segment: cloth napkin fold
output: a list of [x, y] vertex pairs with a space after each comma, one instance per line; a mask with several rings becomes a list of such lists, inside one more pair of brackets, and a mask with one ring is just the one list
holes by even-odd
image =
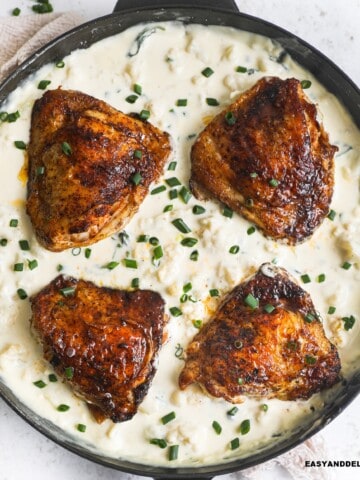
[[[29, 15], [17, 17], [0, 18], [0, 73], [0, 82], [6, 78], [15, 68], [41, 47], [61, 34], [82, 23], [82, 17], [75, 12], [67, 12], [65, 13], [53, 13], [38, 15]], [[266, 471], [270, 471], [278, 466], [287, 471], [288, 477], [297, 480], [331, 480], [335, 477], [330, 470], [309, 468], [305, 468], [305, 460], [314, 461], [329, 458], [322, 436], [318, 434], [289, 452], [261, 465], [239, 472], [231, 474], [227, 477], [236, 480], [246, 479], [251, 480], [261, 480]]]

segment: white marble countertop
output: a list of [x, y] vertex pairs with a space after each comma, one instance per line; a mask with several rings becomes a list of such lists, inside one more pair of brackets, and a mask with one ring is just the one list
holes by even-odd
[[[360, 64], [359, 60], [360, 42], [359, 25], [360, 15], [360, 0], [347, 0], [340, 5], [338, 1], [332, 0], [253, 0], [236, 0], [241, 11], [270, 21], [296, 34], [320, 50], [337, 64], [353, 79], [356, 84], [360, 86]], [[58, 446], [41, 435], [21, 419], [0, 399], [0, 480], [24, 480], [30, 478], [41, 480], [106, 480], [114, 479], [127, 480], [135, 480], [139, 478], [100, 466], [78, 457]], [[346, 410], [320, 433], [325, 442], [330, 460], [360, 460], [360, 395]], [[88, 20], [111, 12], [115, 4], [115, 0], [50, 0], [56, 11], [77, 10]], [[307, 476], [301, 478], [318, 479], [319, 472], [324, 474], [321, 478], [338, 478], [342, 480], [354, 480], [360, 478], [360, 468], [318, 469], [306, 469]], [[22, 14], [31, 13], [29, 0], [8, 0], [0, 2], [0, 17], [9, 16], [13, 8], [18, 7], [22, 8]], [[271, 479], [284, 480], [293, 478], [279, 468], [273, 468], [268, 471], [255, 476], [254, 480], [267, 480]], [[240, 479], [241, 474], [223, 476], [221, 480]]]

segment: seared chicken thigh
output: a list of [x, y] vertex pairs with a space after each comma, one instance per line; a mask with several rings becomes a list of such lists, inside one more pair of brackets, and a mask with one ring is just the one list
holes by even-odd
[[192, 163], [190, 187], [197, 198], [214, 197], [257, 225], [265, 235], [277, 240], [283, 239], [290, 244], [299, 243], [311, 235], [328, 213], [333, 192], [334, 176], [334, 163], [333, 158], [337, 148], [329, 143], [328, 135], [317, 119], [317, 109], [305, 96], [299, 81], [293, 78], [285, 80], [270, 76], [260, 80], [213, 120], [200, 134], [192, 148], [191, 157]]
[[186, 364], [180, 375], [179, 382], [181, 390], [195, 382], [200, 384], [208, 393], [215, 397], [221, 397], [232, 403], [242, 402], [244, 395], [257, 398], [265, 397], [285, 400], [306, 399], [316, 392], [331, 386], [339, 380], [340, 362], [336, 347], [326, 338], [323, 327], [315, 312], [315, 308], [309, 295], [289, 277], [286, 271], [264, 263], [253, 278], [237, 286], [228, 294], [212, 320], [209, 321], [193, 339], [186, 351]]
[[156, 371], [157, 355], [162, 345], [164, 323], [164, 302], [158, 293], [146, 290], [125, 291], [97, 286], [89, 281], [77, 280], [71, 277], [59, 276], [35, 296], [31, 298], [32, 315], [31, 324], [43, 347], [45, 357], [53, 366], [56, 372], [70, 384], [76, 393], [86, 401], [98, 421], [108, 418], [115, 422], [121, 422], [132, 418], [147, 392]]
[[124, 114], [102, 101], [77, 91], [57, 89], [48, 91], [33, 106], [30, 141], [28, 149], [29, 157], [29, 172], [27, 210], [39, 241], [45, 248], [55, 251], [92, 244], [123, 228], [136, 212], [148, 192], [149, 185], [159, 178], [171, 149], [168, 135], [145, 121]]

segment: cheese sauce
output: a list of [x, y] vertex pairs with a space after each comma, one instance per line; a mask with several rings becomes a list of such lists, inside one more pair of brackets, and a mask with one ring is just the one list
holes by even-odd
[[[184, 364], [183, 351], [197, 332], [198, 321], [207, 322], [226, 293], [257, 270], [263, 262], [273, 262], [287, 269], [310, 294], [323, 321], [327, 336], [339, 349], [344, 377], [350, 377], [359, 361], [360, 307], [360, 234], [359, 173], [360, 134], [347, 112], [311, 75], [287, 56], [280, 62], [282, 48], [267, 38], [225, 27], [208, 27], [166, 22], [136, 26], [66, 57], [63, 64], [47, 64], [15, 90], [2, 109], [9, 113], [20, 112], [20, 117], [14, 122], [0, 122], [0, 263], [1, 281], [0, 316], [0, 377], [24, 403], [92, 449], [109, 456], [172, 467], [211, 464], [245, 456], [317, 417], [319, 411], [338, 391], [338, 385], [305, 401], [254, 400], [245, 398], [234, 416], [227, 414], [233, 405], [222, 400], [208, 397], [195, 385], [181, 392], [178, 387], [178, 376]], [[186, 204], [179, 193], [182, 186], [170, 187], [165, 180], [175, 176], [187, 189], [190, 172], [190, 150], [196, 136], [216, 114], [265, 74], [311, 81], [307, 94], [318, 106], [331, 142], [337, 145], [335, 191], [331, 207], [336, 214], [333, 219], [326, 219], [310, 240], [296, 247], [290, 247], [267, 239], [236, 213], [230, 218], [223, 214], [224, 207], [215, 201], [199, 202], [193, 196]], [[47, 88], [76, 89], [101, 99], [125, 113], [150, 110], [150, 122], [171, 134], [174, 152], [158, 185], [166, 185], [166, 190], [156, 194], [149, 194], [126, 228], [126, 235], [115, 235], [90, 247], [57, 253], [48, 252], [38, 244], [25, 210], [26, 188], [26, 151], [14, 147], [14, 141], [29, 142], [30, 115], [34, 100], [44, 93], [38, 86], [41, 80], [51, 81]], [[99, 285], [129, 290], [133, 278], [138, 278], [140, 288], [157, 290], [166, 302], [168, 338], [159, 355], [157, 373], [147, 395], [132, 421], [116, 424], [108, 420], [99, 426], [93, 419], [84, 403], [62, 381], [50, 382], [51, 367], [42, 357], [41, 349], [30, 331], [29, 319], [31, 315], [28, 299], [19, 298], [19, 288], [29, 296], [36, 293], [58, 275], [60, 268], [62, 273], [93, 281]], [[171, 224], [175, 218], [182, 218], [198, 241], [192, 248], [180, 244], [184, 236]], [[136, 241], [140, 235], [156, 237], [163, 250], [163, 257], [154, 262], [154, 244]], [[136, 259], [138, 269], [126, 268], [122, 261], [126, 258]], [[250, 420], [250, 431], [242, 436], [239, 427], [243, 420]], [[179, 445], [177, 460], [169, 460], [170, 445]], [[163, 449], [149, 442], [153, 438], [166, 440], [168, 447]], [[164, 425], [160, 418], [173, 411], [177, 418]], [[128, 96], [134, 94], [134, 83], [143, 89], [132, 104]], [[113, 271], [102, 267], [111, 261], [120, 262]], [[28, 240], [31, 249], [22, 251], [19, 240]], [[202, 214], [193, 214], [195, 204], [206, 208]], [[230, 441], [240, 438], [240, 447], [232, 450]], [[56, 410], [61, 403], [71, 407], [66, 413]], [[212, 426], [215, 420], [223, 428], [219, 435]], [[206, 98], [216, 98], [219, 106], [208, 105]], [[312, 280], [304, 285], [300, 277], [307, 274]], [[33, 384], [40, 379], [47, 385], [42, 389]], [[228, 252], [233, 245], [240, 246], [237, 254]], [[187, 99], [186, 106], [178, 106], [178, 99]], [[22, 264], [23, 271], [14, 271], [14, 264]], [[86, 425], [86, 432], [78, 431], [78, 424]], [[210, 67], [213, 73], [207, 76], [201, 72]], [[210, 296], [211, 289], [219, 290], [219, 296]], [[336, 307], [336, 311], [329, 314], [329, 307]], [[191, 289], [183, 288], [191, 282]]]

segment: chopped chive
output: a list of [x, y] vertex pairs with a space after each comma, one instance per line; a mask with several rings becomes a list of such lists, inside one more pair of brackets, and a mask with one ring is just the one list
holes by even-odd
[[60, 293], [65, 297], [73, 296], [75, 292], [75, 287], [68, 286], [60, 289]]
[[161, 245], [158, 245], [154, 250], [153, 255], [154, 253], [154, 258], [157, 260], [163, 257], [163, 251]]
[[264, 307], [264, 310], [265, 312], [270, 314], [271, 313], [275, 310], [275, 307], [274, 306], [270, 304], [266, 304]]
[[182, 238], [181, 243], [180, 241], [181, 245], [188, 247], [192, 247], [196, 245], [198, 242], [199, 241], [195, 238], [191, 237], [187, 237], [183, 239]]
[[36, 386], [36, 387], [41, 389], [45, 387], [46, 385], [46, 384], [43, 380], [39, 380], [32, 383]]
[[57, 408], [58, 411], [61, 412], [65, 412], [69, 410], [70, 408], [71, 407], [65, 404], [60, 404]]
[[1, 112], [0, 113], [0, 120], [4, 122], [7, 121], [8, 117], [8, 113], [3, 111]]
[[180, 232], [185, 234], [191, 232], [191, 230], [185, 223], [181, 218], [177, 218], [171, 222]]
[[179, 194], [179, 195], [185, 204], [187, 204], [191, 198], [192, 196], [191, 192], [184, 186], [180, 189]]
[[131, 178], [132, 183], [136, 186], [139, 185], [142, 180], [142, 177], [140, 173], [138, 172], [136, 172]]
[[11, 219], [9, 223], [9, 226], [14, 228], [15, 227], [19, 226], [18, 225], [18, 219]]
[[249, 433], [251, 427], [249, 418], [245, 420], [241, 422], [243, 423], [240, 424], [240, 432], [243, 436], [244, 435], [248, 433]]
[[143, 110], [145, 109], [141, 110], [140, 114], [139, 115], [140, 119], [144, 120], [148, 120], [150, 117], [150, 111], [148, 110]]
[[344, 270], [349, 270], [351, 268], [352, 264], [347, 261], [346, 261], [342, 264], [341, 268], [346, 269]]
[[145, 235], [143, 234], [138, 236], [136, 241], [139, 243], [146, 243], [149, 239], [150, 238], [149, 235]]
[[124, 259], [123, 261], [126, 268], [138, 269], [137, 261], [133, 259]]
[[58, 381], [57, 376], [54, 374], [52, 373], [48, 375], [49, 382], [50, 382], [54, 383]]
[[170, 190], [169, 193], [169, 198], [172, 200], [177, 198], [178, 197], [178, 193], [177, 189], [172, 189], [174, 190]]
[[352, 329], [354, 325], [356, 320], [354, 316], [352, 315], [349, 317], [343, 317], [342, 320], [344, 323], [344, 328], [347, 332], [348, 331]]
[[275, 188], [276, 187], [279, 185], [279, 181], [277, 179], [273, 178], [269, 181], [269, 184], [270, 186]]
[[158, 245], [160, 241], [159, 240], [157, 237], [150, 237], [149, 239], [149, 243], [154, 246]]
[[15, 16], [19, 16], [21, 12], [21, 9], [17, 7], [12, 10], [12, 15]]
[[237, 437], [236, 437], [230, 441], [230, 448], [231, 450], [235, 450], [235, 449], [239, 448], [240, 444], [239, 438]]
[[178, 457], [179, 445], [171, 445], [169, 449], [169, 461], [172, 461], [177, 459]]
[[269, 408], [268, 405], [269, 404], [262, 404], [260, 407], [262, 411], [267, 412]]
[[223, 215], [224, 216], [228, 218], [232, 218], [233, 214], [233, 210], [226, 206], [225, 206], [222, 213]]
[[170, 163], [167, 170], [169, 171], [173, 171], [175, 170], [177, 166], [177, 162], [174, 161]]
[[61, 145], [62, 150], [65, 155], [70, 156], [72, 153], [72, 149], [68, 142], [63, 142]]
[[309, 365], [314, 365], [316, 362], [316, 358], [310, 355], [306, 355], [305, 358], [305, 363]]
[[18, 296], [21, 300], [25, 300], [28, 296], [25, 290], [21, 288], [20, 287], [17, 291]]
[[20, 114], [19, 111], [18, 111], [11, 113], [7, 114], [7, 118], [6, 121], [10, 123], [16, 122], [17, 119], [20, 118]]
[[328, 314], [334, 314], [336, 311], [336, 307], [334, 306], [329, 306], [328, 310]]
[[133, 90], [136, 94], [141, 95], [142, 93], [142, 86], [138, 84], [134, 84], [133, 89]]
[[214, 430], [217, 435], [220, 435], [222, 431], [222, 427], [221, 426], [217, 421], [213, 421], [212, 424], [212, 426]]
[[53, 6], [47, 1], [41, 0], [37, 0], [40, 2], [32, 6], [32, 10], [36, 13], [40, 14], [51, 13], [53, 10]]
[[192, 210], [193, 214], [195, 215], [199, 215], [205, 213], [206, 209], [203, 207], [199, 205], [195, 205]]
[[17, 272], [23, 271], [24, 267], [24, 264], [22, 263], [18, 263], [14, 264], [13, 270]]
[[219, 106], [220, 104], [218, 100], [214, 98], [208, 97], [207, 96], [206, 101], [207, 105], [212, 106]]
[[63, 60], [61, 60], [59, 61], [54, 65], [58, 68], [64, 68], [65, 66], [65, 62]]
[[139, 288], [140, 283], [139, 278], [133, 278], [131, 282], [131, 287], [134, 288]]
[[237, 66], [235, 69], [236, 72], [241, 73], [245, 73], [247, 72], [247, 68], [243, 66]]
[[219, 290], [217, 289], [211, 289], [210, 288], [209, 293], [211, 297], [216, 297], [220, 295]]
[[254, 172], [251, 172], [250, 175], [251, 178], [257, 178], [258, 177], [258, 173]]
[[85, 248], [84, 253], [86, 259], [89, 259], [91, 255], [92, 252], [91, 248]]
[[107, 268], [105, 269], [111, 270], [115, 269], [119, 264], [119, 262], [113, 261], [112, 261], [108, 263], [103, 266], [102, 268]]
[[247, 230], [247, 234], [249, 235], [253, 235], [251, 234], [255, 233], [256, 229], [254, 226], [249, 227]]
[[163, 425], [164, 425], [170, 422], [176, 418], [176, 413], [173, 411], [172, 411], [161, 418], [161, 421]]
[[317, 278], [317, 282], [320, 283], [324, 282], [326, 278], [325, 274], [319, 274]]
[[305, 321], [308, 323], [312, 323], [315, 319], [315, 315], [314, 315], [311, 313], [307, 313], [305, 316]]
[[181, 184], [181, 182], [175, 177], [170, 177], [172, 178], [165, 179], [165, 181], [168, 185], [170, 187], [180, 186]]
[[134, 104], [136, 102], [139, 97], [138, 96], [133, 94], [134, 95], [130, 95], [125, 98], [125, 101], [131, 104]]
[[301, 277], [300, 277], [303, 283], [306, 284], [311, 282], [311, 279], [309, 275], [307, 274], [303, 274], [305, 275], [301, 275]]
[[14, 144], [16, 148], [22, 150], [26, 150], [27, 146], [25, 142], [18, 140], [13, 142], [15, 143]]
[[28, 251], [30, 250], [30, 246], [28, 241], [26, 240], [20, 240], [19, 243], [20, 249], [24, 251]]
[[165, 206], [163, 210], [164, 213], [168, 212], [173, 210], [173, 205], [171, 204], [169, 204]]
[[5, 246], [7, 245], [8, 241], [6, 238], [1, 238], [0, 241], [0, 246], [6, 247]]
[[192, 284], [193, 283], [190, 282], [186, 283], [183, 287], [183, 291], [184, 293], [188, 293], [192, 288]]
[[331, 209], [328, 214], [327, 217], [329, 219], [332, 221], [334, 221], [335, 217], [336, 217], [336, 213], [335, 211]]
[[177, 307], [171, 307], [169, 310], [172, 316], [177, 317], [182, 315], [182, 311]]
[[230, 111], [225, 114], [225, 119], [226, 123], [230, 126], [233, 126], [236, 122], [236, 118], [232, 111]]
[[150, 444], [155, 445], [163, 449], [167, 447], [167, 443], [165, 439], [162, 439], [154, 438], [149, 441]]
[[259, 304], [259, 300], [256, 298], [250, 293], [245, 297], [244, 302], [247, 306], [248, 306], [253, 309], [258, 308]]
[[180, 298], [180, 302], [183, 303], [185, 303], [188, 299], [188, 295], [185, 293], [183, 293]]
[[229, 252], [229, 253], [233, 254], [237, 254], [239, 252], [240, 248], [238, 245], [234, 245], [230, 247]]
[[38, 87], [37, 88], [41, 90], [45, 90], [51, 82], [50, 80], [42, 80], [38, 83]]
[[199, 252], [196, 250], [194, 250], [190, 255], [190, 260], [195, 261], [197, 261], [199, 257]]
[[140, 159], [142, 158], [143, 154], [141, 150], [136, 149], [133, 154], [135, 158]]
[[312, 83], [310, 80], [302, 80], [301, 82], [301, 86], [303, 89], [307, 89], [311, 87]]
[[56, 268], [58, 272], [62, 271], [64, 267], [62, 266], [64, 265], [58, 264]]
[[187, 99], [178, 99], [176, 102], [176, 106], [183, 107], [187, 106]]
[[235, 406], [233, 407], [228, 411], [227, 410], [227, 415], [231, 416], [235, 416], [239, 409], [237, 409], [239, 408]]
[[32, 259], [34, 260], [28, 260], [28, 266], [30, 270], [33, 270], [38, 267], [38, 263], [36, 259]]
[[43, 166], [38, 166], [36, 169], [36, 174], [37, 176], [44, 175], [45, 171], [45, 167]]
[[238, 378], [237, 381], [238, 385], [243, 385], [244, 383], [244, 382], [243, 378]]
[[164, 185], [160, 185], [162, 186], [157, 187], [150, 191], [151, 195], [155, 195], [160, 193], [166, 190], [166, 186]]
[[192, 322], [194, 327], [198, 329], [200, 329], [202, 326], [202, 320], [196, 319], [198, 320], [193, 320]]
[[71, 380], [73, 378], [74, 374], [74, 368], [72, 367], [66, 367], [64, 373], [65, 371], [65, 377], [69, 380]]
[[82, 433], [84, 433], [85, 432], [87, 427], [86, 426], [85, 424], [78, 424], [77, 426], [77, 430]]
[[201, 71], [202, 75], [208, 78], [209, 77], [212, 75], [213, 75], [214, 71], [209, 67], [207, 67]]

